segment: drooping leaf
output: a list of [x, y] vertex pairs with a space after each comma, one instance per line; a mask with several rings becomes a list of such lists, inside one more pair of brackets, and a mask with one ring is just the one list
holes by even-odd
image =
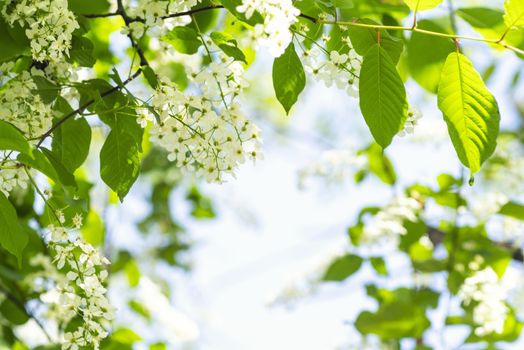
[[[347, 30], [353, 47], [358, 54], [362, 56], [366, 55], [370, 48], [377, 44], [380, 31], [380, 45], [389, 55], [395, 65], [397, 64], [403, 51], [403, 43], [400, 39], [393, 37], [385, 30], [380, 30], [372, 28], [352, 26]], [[368, 19], [363, 19], [358, 21], [363, 24], [377, 25], [378, 23]]]
[[382, 48], [380, 44], [375, 44], [368, 52], [364, 58], [360, 75], [360, 108], [367, 124], [375, 140], [382, 148], [386, 148], [392, 141], [393, 137], [400, 131], [404, 124], [407, 117], [407, 104], [405, 88], [392, 60], [387, 52]]
[[45, 77], [36, 75], [36, 76], [31, 77], [35, 83], [37, 87], [36, 93], [38, 93], [46, 104], [48, 104], [52, 102], [56, 99], [61, 88], [46, 78]]
[[405, 3], [409, 6], [411, 10], [415, 11], [419, 11], [428, 10], [434, 8], [439, 5], [442, 1], [443, 0], [404, 0]]
[[295, 50], [293, 43], [291, 43], [284, 52], [284, 54], [274, 60], [273, 67], [273, 84], [276, 96], [288, 115], [291, 108], [297, 101], [300, 94], [303, 90], [305, 88], [306, 80], [304, 69], [302, 63]]
[[117, 193], [121, 201], [123, 200], [138, 177], [140, 165], [139, 163], [138, 146], [134, 138], [129, 134], [116, 129], [110, 132], [100, 152], [100, 173], [103, 180], [113, 191]]
[[15, 208], [12, 205], [2, 192], [0, 192], [0, 245], [9, 252], [15, 256], [18, 260], [19, 266], [21, 263], [22, 253], [28, 241], [27, 232], [21, 228], [19, 223]]
[[351, 254], [348, 254], [335, 259], [328, 268], [325, 273], [323, 277], [323, 281], [342, 281], [349, 277], [359, 270], [362, 264], [363, 260], [360, 256], [355, 255]]
[[493, 95], [489, 92], [481, 78], [469, 59], [460, 53], [451, 53], [448, 57], [442, 72], [442, 76], [438, 91], [438, 104], [444, 116], [451, 139], [459, 158], [463, 164], [471, 170], [472, 174], [477, 172], [481, 166], [492, 154], [496, 147], [496, 141], [499, 130], [500, 117], [497, 103]]
[[92, 67], [96, 62], [94, 55], [94, 46], [92, 42], [87, 37], [81, 36], [73, 35], [71, 44], [72, 46], [69, 52], [69, 59], [73, 62], [77, 63], [83, 67]]
[[[68, 171], [72, 173], [85, 162], [88, 155], [91, 141], [91, 128], [87, 121], [83, 118], [76, 119], [70, 118], [56, 129], [53, 134], [52, 147], [53, 154]], [[62, 113], [67, 114], [73, 110], [66, 101], [59, 98], [59, 100], [62, 105]]]
[[3, 15], [0, 18], [0, 38], [2, 38], [0, 41], [0, 62], [4, 62], [12, 59], [18, 56], [29, 53], [30, 51], [29, 41], [25, 35], [25, 30], [16, 23], [12, 27], [4, 21]]
[[505, 12], [504, 20], [506, 24], [509, 28], [517, 26], [524, 26], [524, 0], [506, 0], [504, 4]]
[[246, 58], [243, 52], [238, 48], [236, 40], [232, 37], [226, 33], [212, 32], [210, 36], [214, 43], [228, 56], [233, 58], [238, 61], [242, 61], [242, 62], [246, 63]]
[[32, 154], [31, 147], [26, 139], [21, 132], [12, 125], [4, 121], [0, 120], [0, 150], [11, 150], [16, 151], [30, 155]]
[[174, 28], [161, 38], [165, 42], [169, 44], [175, 48], [178, 52], [186, 54], [195, 54], [198, 50], [198, 49], [202, 44], [197, 32], [193, 29], [189, 27], [182, 27], [178, 26]]

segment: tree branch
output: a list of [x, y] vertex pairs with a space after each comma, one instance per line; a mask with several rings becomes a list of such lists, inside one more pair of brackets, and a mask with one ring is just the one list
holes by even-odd
[[[73, 117], [77, 114], [82, 112], [82, 111], [90, 106], [95, 102], [95, 98], [86, 102], [75, 110], [71, 112], [64, 116], [55, 123], [49, 130], [39, 137], [38, 136], [39, 141], [36, 146], [38, 149], [46, 139], [59, 127], [68, 120]], [[142, 67], [140, 67], [135, 73], [124, 81], [123, 82], [123, 86], [127, 85], [136, 78], [142, 73]], [[110, 89], [102, 93], [101, 96], [103, 98], [110, 95], [115, 92], [121, 89], [122, 86], [117, 85]]]

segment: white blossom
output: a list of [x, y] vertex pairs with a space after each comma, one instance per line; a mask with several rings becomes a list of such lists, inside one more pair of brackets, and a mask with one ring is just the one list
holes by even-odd
[[68, 56], [71, 45], [72, 33], [80, 27], [74, 15], [68, 8], [68, 4], [67, 0], [7, 0], [2, 9], [2, 13], [7, 22], [12, 25], [16, 23], [25, 28], [25, 33], [29, 40], [33, 58], [37, 61], [59, 61], [64, 59], [64, 56]]
[[417, 125], [419, 121], [422, 117], [422, 114], [420, 110], [414, 106], [409, 105], [408, 113], [406, 121], [404, 127], [404, 129], [400, 131], [399, 136], [403, 137], [404, 136], [413, 134]]
[[359, 78], [362, 59], [351, 47], [347, 53], [342, 54], [337, 51], [332, 51], [323, 55], [319, 48], [315, 47], [309, 50], [305, 50], [302, 55], [303, 62], [305, 71], [316, 79], [323, 82], [328, 87], [335, 85], [337, 88], [345, 90], [349, 96], [358, 97], [358, 92]]
[[[234, 170], [247, 159], [261, 159], [261, 141], [260, 130], [243, 115], [239, 106], [235, 101], [247, 84], [242, 76], [244, 70], [241, 64], [233, 59], [221, 56], [219, 62], [213, 62], [207, 67], [191, 75], [191, 80], [200, 91], [200, 95], [192, 95], [179, 90], [175, 84], [166, 79], [160, 79], [160, 83], [151, 99], [151, 105], [159, 121], [151, 115], [144, 116], [145, 123], [153, 123], [150, 130], [151, 141], [168, 152], [168, 158], [184, 171], [193, 172], [211, 182], [223, 182], [225, 173], [234, 176]], [[150, 110], [140, 107], [139, 113], [151, 114]]]
[[291, 42], [293, 38], [290, 28], [293, 24], [297, 22], [297, 18], [300, 14], [300, 11], [294, 7], [291, 0], [243, 0], [241, 5], [237, 6], [237, 12], [244, 13], [247, 18], [251, 18], [256, 11], [261, 14], [264, 19], [264, 23], [255, 25], [254, 30], [255, 36], [259, 45], [268, 48], [271, 55], [275, 57], [280, 57]]
[[404, 235], [408, 232], [404, 226], [404, 220], [415, 222], [423, 207], [421, 202], [413, 198], [401, 195], [396, 197], [386, 206], [373, 217], [371, 221], [366, 223], [363, 229], [361, 240], [363, 244], [370, 245], [376, 245], [385, 240], [393, 240], [395, 244], [400, 235]]
[[[474, 302], [473, 319], [476, 325], [475, 332], [479, 337], [493, 333], [502, 333], [508, 309], [505, 303], [507, 292], [500, 282], [498, 276], [490, 266], [484, 269], [477, 271], [471, 276], [466, 279], [460, 289], [459, 295], [466, 306]], [[479, 264], [475, 262], [473, 266], [473, 270], [479, 267]]]

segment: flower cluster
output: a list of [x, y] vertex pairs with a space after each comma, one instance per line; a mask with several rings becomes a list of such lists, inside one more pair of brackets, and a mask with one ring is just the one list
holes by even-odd
[[151, 108], [139, 107], [139, 124], [145, 126], [149, 122], [153, 122], [150, 132], [152, 142], [169, 153], [168, 158], [183, 170], [196, 172], [197, 176], [203, 176], [210, 182], [224, 182], [224, 174], [233, 174], [234, 169], [247, 158], [255, 160], [260, 157], [261, 138], [259, 129], [242, 114], [239, 106], [234, 100], [247, 84], [242, 77], [243, 71], [242, 64], [222, 55], [219, 62], [214, 62], [200, 71], [191, 74], [191, 80], [201, 93], [193, 95], [180, 91], [175, 84], [162, 78], [151, 100]]
[[185, 12], [197, 5], [200, 0], [145, 0], [137, 2], [137, 6], [131, 8], [127, 10], [128, 14], [131, 18], [143, 18], [144, 22], [137, 21], [130, 23], [128, 28], [124, 29], [124, 34], [131, 33], [136, 39], [140, 38], [147, 32], [153, 36], [161, 36], [176, 26], [184, 26], [191, 22], [191, 16], [181, 16], [166, 18], [169, 14], [175, 14]]
[[381, 242], [386, 239], [397, 240], [399, 235], [404, 235], [408, 232], [404, 226], [404, 221], [408, 220], [409, 221], [415, 222], [418, 216], [423, 208], [423, 204], [419, 201], [411, 197], [403, 196], [397, 196], [391, 202], [373, 217], [373, 220], [366, 224], [363, 230], [362, 238], [362, 243], [369, 245], [373, 245]]
[[23, 168], [14, 160], [9, 159], [5, 157], [4, 152], [0, 152], [0, 159], [5, 158], [2, 160], [0, 160], [0, 191], [7, 197], [14, 188], [19, 187], [26, 189], [28, 185], [29, 179], [27, 174], [24, 168]]
[[[26, 137], [31, 138], [40, 136], [52, 126], [53, 113], [50, 105], [45, 104], [41, 97], [35, 93], [37, 87], [30, 72], [25, 71], [5, 82], [6, 75], [2, 75], [2, 81], [7, 86], [0, 93], [0, 119], [12, 124], [25, 134]], [[44, 74], [41, 71], [33, 70], [32, 74]]]
[[2, 9], [2, 13], [7, 22], [12, 25], [16, 23], [25, 28], [26, 35], [30, 41], [33, 59], [40, 62], [47, 61], [58, 61], [69, 55], [69, 50], [71, 46], [72, 34], [79, 26], [74, 15], [68, 8], [68, 4], [67, 0], [7, 0]]
[[[478, 270], [471, 276], [466, 279], [461, 287], [459, 295], [466, 306], [474, 302], [473, 318], [474, 322], [477, 326], [475, 329], [475, 335], [482, 336], [494, 333], [502, 333], [508, 309], [504, 301], [506, 298], [506, 290], [499, 282], [499, 278], [495, 272], [490, 266], [482, 270]], [[477, 261], [472, 261], [469, 266], [474, 269], [480, 265]]]
[[[91, 245], [82, 240], [77, 234], [75, 238], [74, 230], [80, 227], [82, 219], [78, 215], [72, 220], [76, 226], [72, 229], [61, 226], [50, 225], [48, 229], [50, 238], [48, 244], [54, 256], [52, 261], [48, 256], [38, 255], [32, 258], [31, 265], [40, 267], [41, 271], [27, 277], [35, 290], [47, 290], [47, 292], [41, 295], [41, 299], [48, 307], [48, 317], [56, 321], [64, 327], [74, 320], [82, 320], [81, 325], [75, 329], [66, 331], [62, 345], [63, 350], [69, 349], [74, 350], [84, 347], [98, 349], [101, 340], [108, 335], [107, 328], [109, 321], [113, 319], [113, 310], [105, 295], [106, 289], [103, 285], [109, 275], [104, 267], [110, 262], [104, 257]], [[34, 285], [39, 282], [46, 281], [44, 284]], [[54, 287], [49, 289], [49, 283]]]
[[[305, 50], [302, 55], [304, 67], [307, 72], [318, 80], [323, 82], [328, 88], [334, 85], [341, 89], [345, 89], [348, 95], [354, 97], [358, 96], [359, 77], [360, 73], [362, 58], [352, 49], [342, 54], [337, 51], [333, 51], [323, 54], [321, 50], [315, 47], [309, 50]], [[349, 40], [347, 45], [350, 45]]]
[[291, 0], [243, 0], [241, 5], [236, 8], [238, 12], [245, 14], [246, 18], [251, 18], [256, 10], [264, 17], [264, 24], [259, 23], [255, 25], [254, 30], [255, 36], [259, 45], [268, 48], [271, 55], [275, 57], [281, 56], [292, 40], [293, 36], [289, 28], [297, 22], [297, 18], [300, 14], [300, 11], [294, 7]]

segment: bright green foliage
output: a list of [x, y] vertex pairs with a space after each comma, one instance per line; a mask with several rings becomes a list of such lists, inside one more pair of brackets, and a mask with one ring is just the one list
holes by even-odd
[[[355, 51], [362, 56], [366, 55], [370, 48], [377, 44], [380, 32], [380, 46], [387, 52], [394, 63], [397, 64], [403, 51], [403, 40], [390, 36], [387, 31], [382, 29], [378, 30], [373, 28], [353, 27], [349, 27], [348, 33]], [[360, 20], [361, 23], [373, 25], [378, 23], [368, 19]]]
[[404, 1], [413, 11], [417, 11], [428, 10], [433, 8], [437, 6], [441, 3], [442, 3], [442, 0], [404, 0]]
[[363, 263], [363, 259], [359, 256], [351, 254], [348, 254], [335, 259], [327, 269], [323, 277], [323, 281], [342, 281], [349, 277], [358, 271]]
[[405, 88], [392, 60], [386, 51], [382, 48], [380, 44], [375, 44], [365, 55], [362, 67], [360, 81], [360, 108], [367, 124], [376, 142], [385, 149], [391, 143], [394, 136], [401, 130], [407, 117], [407, 105]]
[[203, 44], [199, 37], [197, 32], [193, 29], [188, 27], [175, 27], [161, 39], [175, 48], [178, 52], [186, 54], [193, 54], [197, 52], [199, 47]]
[[[418, 84], [427, 90], [432, 93], [436, 93], [440, 82], [441, 72], [447, 57], [454, 49], [453, 43], [449, 40], [444, 38], [428, 36], [414, 31], [407, 45], [408, 61], [408, 67], [411, 74]], [[423, 20], [418, 23], [418, 28], [432, 31], [445, 33], [447, 31], [437, 23], [430, 20]]]
[[273, 65], [273, 84], [276, 96], [288, 115], [291, 108], [297, 101], [300, 94], [304, 89], [306, 82], [305, 72], [301, 61], [296, 53], [294, 45], [290, 44], [283, 55], [275, 59]]
[[22, 253], [25, 246], [27, 245], [28, 239], [26, 232], [23, 230], [18, 222], [17, 213], [7, 198], [0, 191], [0, 245], [18, 259], [18, 264], [22, 265]]
[[506, 24], [509, 28], [516, 26], [524, 26], [524, 0], [505, 0], [504, 6], [505, 8], [505, 14], [504, 19]]
[[[91, 142], [91, 128], [87, 121], [83, 118], [77, 119], [70, 119], [65, 122], [55, 130], [52, 142], [52, 151], [57, 159], [68, 171], [72, 173], [84, 163], [88, 155]], [[67, 114], [73, 111], [69, 105], [64, 99], [59, 98], [59, 108], [62, 113]]]
[[138, 146], [132, 136], [127, 133], [117, 130], [112, 130], [108, 136], [100, 153], [100, 173], [103, 180], [112, 190], [118, 194], [120, 200], [123, 200], [138, 177], [140, 166], [138, 152]]
[[484, 162], [491, 156], [495, 149], [499, 128], [500, 117], [496, 100], [486, 88], [482, 79], [473, 66], [469, 59], [459, 53], [452, 53], [448, 57], [444, 66], [438, 92], [438, 104], [444, 116], [451, 139], [459, 158], [463, 164], [471, 170], [472, 174], [476, 173]]
[[231, 36], [229, 34], [217, 32], [211, 32], [210, 36], [214, 43], [227, 55], [234, 58], [236, 60], [246, 63], [246, 59], [244, 54], [238, 47], [237, 41]]

